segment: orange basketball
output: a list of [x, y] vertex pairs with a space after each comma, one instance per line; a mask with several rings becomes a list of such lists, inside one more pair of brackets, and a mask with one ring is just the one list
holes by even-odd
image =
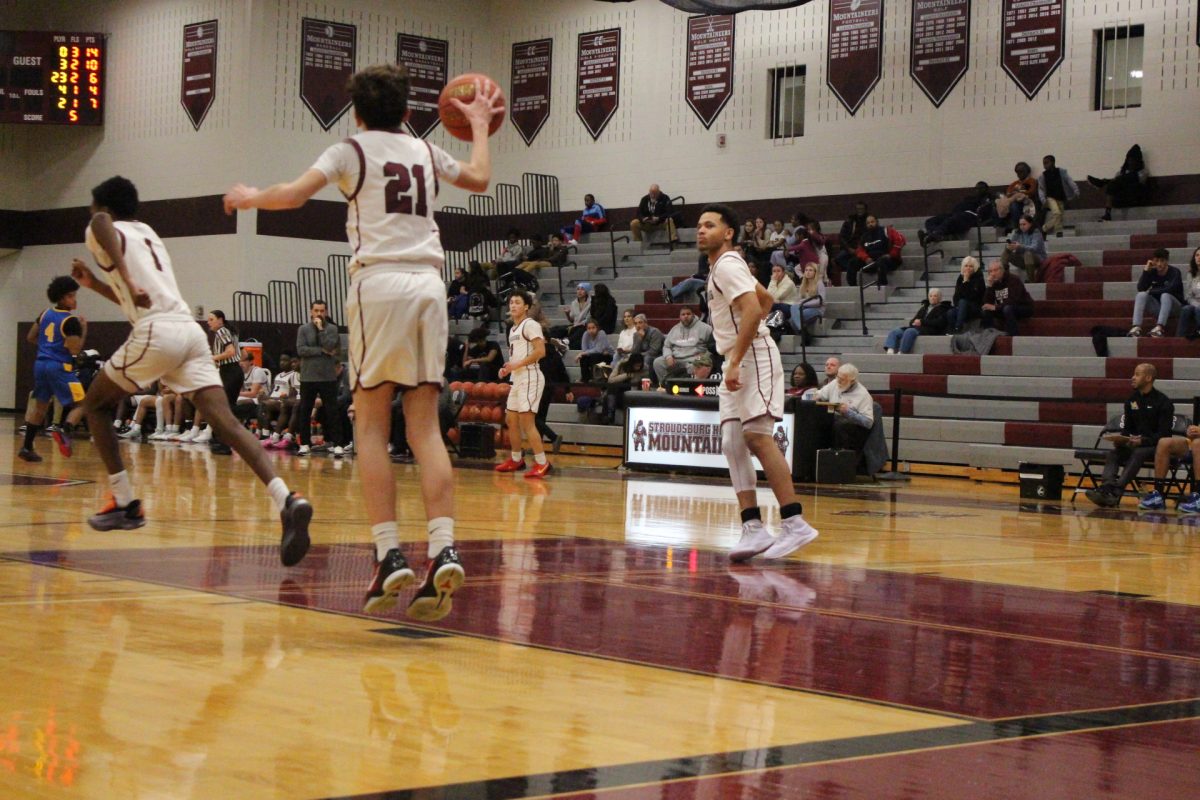
[[472, 404], [472, 405], [465, 405], [460, 415], [461, 418], [467, 421], [473, 421], [477, 419], [478, 413], [478, 407]]
[[467, 398], [471, 397], [474, 390], [475, 383], [471, 382], [464, 382], [461, 384], [461, 388], [465, 393]]
[[448, 387], [451, 392], [461, 391], [463, 384], [459, 381], [455, 381], [450, 383]]
[[502, 410], [498, 406], [491, 409], [491, 421], [495, 423], [499, 423], [503, 416]]
[[511, 384], [505, 383], [500, 384], [500, 389], [499, 398], [507, 398], [511, 390]]
[[[487, 76], [476, 73], [467, 73], [454, 78], [442, 89], [438, 103], [438, 109], [440, 120], [450, 134], [463, 141], [472, 141], [472, 132], [470, 124], [460, 110], [451, 101], [452, 97], [468, 104], [475, 98], [475, 83], [477, 79], [485, 89], [490, 86], [499, 86]], [[498, 98], [502, 108], [493, 114], [489, 127], [489, 136], [494, 135], [503, 123], [505, 116], [503, 92], [501, 90]]]
[[451, 428], [447, 433], [447, 437], [450, 442], [456, 445], [460, 442], [460, 436], [458, 428]]

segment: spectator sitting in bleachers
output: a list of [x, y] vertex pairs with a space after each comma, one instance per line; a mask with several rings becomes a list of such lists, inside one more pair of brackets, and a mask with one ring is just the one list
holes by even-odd
[[820, 267], [821, 253], [824, 249], [824, 240], [819, 233], [812, 230], [810, 221], [809, 225], [802, 225], [795, 228], [785, 250], [772, 252], [770, 259], [771, 265], [800, 270], [805, 264], [814, 263], [818, 265], [818, 275], [824, 282], [825, 276], [824, 271]]
[[1019, 219], [1025, 216], [1035, 217], [1037, 213], [1036, 203], [1037, 193], [1037, 181], [1033, 179], [1031, 167], [1024, 161], [1018, 163], [1013, 167], [1017, 178], [1008, 185], [1003, 196], [996, 200], [995, 207], [998, 228], [1006, 235], [1016, 229]]
[[907, 327], [898, 327], [888, 333], [885, 343], [885, 351], [889, 354], [899, 353], [904, 354], [911, 353], [918, 335], [943, 335], [949, 327], [953, 308], [948, 301], [943, 301], [940, 288], [934, 287], [929, 290], [928, 298], [923, 301]]
[[773, 254], [781, 250], [785, 249], [789, 234], [781, 220], [775, 220], [771, 224], [768, 236], [768, 242]]
[[867, 205], [862, 202], [857, 202], [853, 211], [842, 224], [837, 244], [837, 251], [834, 255], [828, 269], [828, 273], [837, 280], [833, 285], [840, 285], [840, 275], [846, 273], [862, 240], [862, 236], [866, 228], [866, 221], [868, 214]]
[[521, 234], [517, 228], [510, 228], [507, 233], [506, 245], [495, 261], [487, 262], [482, 262], [481, 266], [488, 277], [494, 280], [505, 276], [526, 259], [527, 247], [520, 242]]
[[610, 369], [615, 369], [620, 362], [625, 359], [632, 353], [637, 338], [638, 332], [634, 313], [628, 309], [623, 312], [622, 319], [622, 328], [618, 336], [610, 364]]
[[1001, 323], [1009, 337], [1018, 335], [1018, 320], [1031, 317], [1033, 313], [1033, 301], [1021, 279], [1006, 269], [998, 259], [989, 263], [986, 276], [987, 286], [982, 307], [982, 327], [998, 327]]
[[712, 349], [713, 343], [712, 328], [706, 323], [698, 319], [690, 308], [684, 307], [680, 312], [680, 320], [666, 336], [663, 348], [663, 354], [653, 362], [653, 369], [659, 385], [668, 377], [684, 375], [693, 360]]
[[1013, 267], [1024, 270], [1027, 282], [1038, 282], [1042, 264], [1047, 257], [1045, 241], [1032, 216], [1022, 216], [1019, 221], [1017, 230], [1010, 234], [1004, 250], [1001, 255], [1001, 260], [1006, 268]]
[[956, 281], [952, 303], [953, 308], [950, 331], [956, 334], [961, 332], [968, 321], [980, 317], [986, 289], [985, 283], [977, 260], [971, 256], [963, 257], [960, 267], [960, 274]]
[[561, 306], [568, 321], [566, 326], [555, 326], [548, 331], [551, 338], [567, 340], [569, 349], [578, 350], [585, 328], [587, 320], [591, 317], [591, 297], [592, 285], [585, 281], [579, 283], [576, 288], [576, 296], [568, 306]]
[[810, 262], [803, 267], [795, 298], [795, 304], [789, 311], [791, 326], [797, 335], [807, 336], [808, 326], [823, 317], [826, 297], [826, 286], [819, 276], [817, 265]]
[[1187, 427], [1185, 436], [1164, 436], [1157, 441], [1154, 459], [1154, 489], [1139, 501], [1139, 510], [1164, 510], [1166, 506], [1163, 490], [1172, 459], [1182, 459], [1190, 453], [1191, 457], [1190, 473], [1191, 490], [1186, 496], [1181, 498], [1177, 506], [1178, 511], [1185, 514], [1193, 514], [1200, 513], [1200, 492], [1196, 492], [1200, 482], [1200, 427], [1194, 424]]
[[788, 396], [802, 396], [811, 391], [815, 393], [819, 386], [819, 381], [813, 367], [806, 362], [800, 362], [793, 370], [790, 377], [790, 387], [784, 392]]
[[608, 334], [615, 333], [618, 316], [618, 307], [607, 285], [599, 282], [595, 287], [589, 314], [590, 318], [596, 321], [602, 331]]
[[1181, 309], [1176, 332], [1176, 336], [1194, 339], [1200, 336], [1200, 294], [1200, 246], [1193, 253], [1189, 263], [1189, 277], [1184, 290], [1184, 303]]
[[472, 261], [468, 266], [464, 283], [469, 292], [468, 309], [468, 315], [475, 317], [486, 317], [492, 309], [498, 308], [498, 300], [492, 291], [490, 282], [481, 265], [477, 262]]
[[630, 227], [633, 241], [642, 242], [644, 234], [649, 234], [661, 229], [665, 226], [668, 233], [668, 240], [671, 245], [677, 245], [679, 241], [676, 229], [677, 223], [677, 214], [674, 209], [669, 195], [662, 192], [657, 184], [651, 184], [647, 194], [640, 200], [636, 219], [631, 220]]
[[1106, 208], [1099, 221], [1111, 221], [1111, 208], [1132, 206], [1145, 201], [1146, 191], [1149, 175], [1140, 146], [1135, 144], [1127, 153], [1122, 166], [1116, 175], [1111, 179], [1100, 179], [1088, 175], [1089, 183], [1104, 190], [1106, 195]]
[[561, 231], [565, 238], [566, 245], [577, 245], [582, 234], [599, 230], [607, 225], [606, 211], [595, 199], [592, 194], [584, 194], [584, 206], [579, 218], [576, 219], [572, 226], [562, 228]]
[[995, 218], [995, 208], [993, 195], [990, 188], [986, 182], [981, 181], [976, 183], [975, 190], [956, 205], [947, 213], [936, 215], [927, 219], [922, 229], [918, 231], [918, 237], [922, 247], [961, 235], [968, 232], [978, 224], [987, 224]]
[[795, 281], [787, 274], [782, 266], [776, 264], [772, 266], [770, 282], [766, 288], [773, 301], [771, 312], [779, 311], [785, 320], [790, 315], [791, 305], [797, 302], [798, 289]]
[[636, 355], [640, 356], [644, 364], [644, 370], [653, 381], [654, 377], [652, 367], [655, 361], [661, 357], [665, 347], [665, 335], [659, 330], [653, 326], [649, 325], [647, 317], [643, 314], [636, 314], [635, 321], [637, 332], [631, 356]]
[[1169, 251], [1163, 247], [1154, 251], [1137, 283], [1137, 291], [1133, 314], [1133, 325], [1127, 335], [1135, 337], [1143, 335], [1141, 325], [1146, 314], [1157, 315], [1156, 325], [1152, 328], [1149, 335], [1153, 337], [1161, 337], [1165, 335], [1165, 326], [1171, 314], [1181, 309], [1183, 302], [1183, 284], [1181, 271], [1169, 264]]
[[862, 236], [862, 240], [853, 259], [849, 263], [846, 273], [848, 285], [857, 285], [859, 271], [864, 271], [878, 274], [878, 286], [882, 287], [887, 285], [887, 273], [896, 268], [897, 263], [891, 254], [893, 245], [885, 226], [880, 223], [875, 215], [869, 214], [867, 218], [867, 224]]
[[821, 378], [820, 385], [822, 387], [836, 381], [841, 364], [840, 359], [834, 356], [830, 356], [825, 361]]
[[582, 337], [580, 353], [578, 360], [581, 372], [581, 380], [585, 382], [591, 382], [593, 378], [593, 368], [597, 365], [611, 360], [613, 349], [607, 337], [606, 332], [602, 330], [594, 319], [589, 319], [586, 325], [586, 330]]
[[700, 253], [696, 272], [691, 276], [673, 287], [669, 288], [664, 284], [662, 288], [662, 298], [664, 303], [672, 303], [683, 302], [688, 296], [697, 294], [706, 287], [710, 266], [709, 261], [706, 254]]
[[549, 242], [543, 234], [534, 234], [531, 238], [532, 247], [526, 255], [526, 259], [517, 266], [522, 271], [536, 275], [542, 269], [562, 266], [567, 262], [568, 250], [560, 233], [550, 235]]
[[447, 287], [447, 298], [448, 312], [451, 319], [459, 319], [467, 315], [469, 308], [470, 292], [466, 284], [466, 273], [464, 269], [457, 266], [454, 271], [454, 278]]
[[461, 368], [454, 374], [454, 380], [464, 380], [488, 382], [496, 381], [499, 368], [504, 364], [500, 346], [489, 338], [489, 331], [487, 327], [481, 326], [472, 330], [468, 335], [468, 343], [462, 355]]
[[853, 449], [861, 454], [874, 422], [874, 400], [858, 379], [859, 371], [853, 364], [847, 363], [839, 366], [835, 380], [823, 386], [816, 394], [817, 401], [834, 404], [833, 409], [836, 415], [833, 425], [834, 446], [839, 449]]
[[1043, 172], [1037, 180], [1039, 202], [1045, 214], [1045, 218], [1042, 228], [1044, 236], [1048, 237], [1053, 233], [1058, 237], [1063, 237], [1062, 220], [1063, 214], [1068, 205], [1079, 196], [1079, 189], [1065, 168], [1057, 167], [1055, 156], [1046, 154], [1043, 159]]
[[1107, 455], [1100, 487], [1085, 492], [1088, 499], [1101, 507], [1115, 507], [1119, 504], [1125, 488], [1136, 476], [1146, 461], [1154, 457], [1159, 439], [1170, 436], [1174, 425], [1174, 404], [1167, 396], [1153, 386], [1158, 372], [1152, 363], [1142, 363], [1135, 368], [1131, 382], [1134, 391], [1124, 405], [1121, 431], [1104, 436], [1115, 445]]

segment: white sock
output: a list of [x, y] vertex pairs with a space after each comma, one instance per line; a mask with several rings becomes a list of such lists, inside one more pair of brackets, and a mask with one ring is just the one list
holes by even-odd
[[127, 471], [122, 470], [121, 472], [109, 475], [110, 487], [112, 491], [115, 502], [120, 507], [126, 507], [134, 500], [132, 486], [128, 476]]
[[542, 452], [534, 454], [534, 458], [535, 462], [539, 465], [545, 465], [547, 462], [547, 457], [544, 451]]
[[283, 479], [279, 477], [276, 477], [267, 484], [267, 490], [274, 505], [277, 512], [282, 511], [287, 499], [291, 493]]
[[514, 462], [520, 462], [523, 458], [523, 450], [512, 450], [511, 457]]
[[430, 559], [435, 558], [443, 548], [454, 545], [454, 520], [450, 517], [439, 517], [429, 521], [427, 527], [429, 537], [427, 554]]
[[399, 549], [399, 542], [397, 530], [397, 522], [390, 521], [373, 525], [371, 530], [376, 550], [376, 560], [381, 561], [390, 549]]
[[179, 426], [174, 424], [168, 425], [166, 429], [167, 433], [177, 433], [179, 430]]

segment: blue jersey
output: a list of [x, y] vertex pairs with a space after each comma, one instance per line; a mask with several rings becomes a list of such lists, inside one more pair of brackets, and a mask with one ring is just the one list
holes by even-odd
[[73, 364], [74, 358], [65, 346], [65, 336], [62, 328], [67, 319], [76, 318], [74, 312], [67, 310], [52, 307], [44, 311], [39, 320], [37, 341], [38, 345], [37, 359], [55, 362], [61, 364]]

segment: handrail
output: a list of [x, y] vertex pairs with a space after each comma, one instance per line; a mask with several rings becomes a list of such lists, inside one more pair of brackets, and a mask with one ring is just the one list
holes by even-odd
[[929, 258], [932, 253], [941, 256], [944, 260], [945, 256], [944, 250], [940, 249], [936, 250], [931, 253], [928, 249], [928, 244], [923, 247], [924, 272], [921, 278], [925, 284], [925, 296], [928, 297], [930, 289], [930, 281]]
[[816, 300], [816, 305], [823, 306], [824, 304], [820, 295], [815, 295], [801, 301], [797, 306], [801, 311], [800, 315], [801, 319], [801, 330], [797, 332], [800, 337], [802, 353], [802, 361], [807, 364], [807, 354], [805, 338], [803, 328], [803, 309], [807, 306], [812, 305], [812, 301]]
[[976, 215], [977, 248], [978, 256], [980, 263], [980, 267], [982, 268], [984, 261], [982, 234], [982, 219], [980, 215]]
[[879, 286], [880, 276], [878, 276], [872, 281], [868, 283], [863, 282], [862, 277], [866, 269], [876, 263], [873, 261], [861, 267], [857, 274], [860, 299], [860, 312], [862, 331], [864, 336], [869, 334], [866, 322], [865, 307], [865, 289], [874, 286]]
[[558, 289], [560, 306], [565, 303], [565, 297], [563, 287], [563, 282], [562, 275], [563, 269], [569, 266], [577, 268], [579, 266], [577, 262], [573, 260], [557, 265], [558, 281]]
[[615, 237], [610, 223], [609, 227], [610, 241], [610, 254], [613, 272], [613, 276], [614, 280], [619, 277], [617, 269], [617, 260], [615, 254], [615, 243], [618, 241], [631, 242], [630, 236], [625, 235], [619, 237]]

